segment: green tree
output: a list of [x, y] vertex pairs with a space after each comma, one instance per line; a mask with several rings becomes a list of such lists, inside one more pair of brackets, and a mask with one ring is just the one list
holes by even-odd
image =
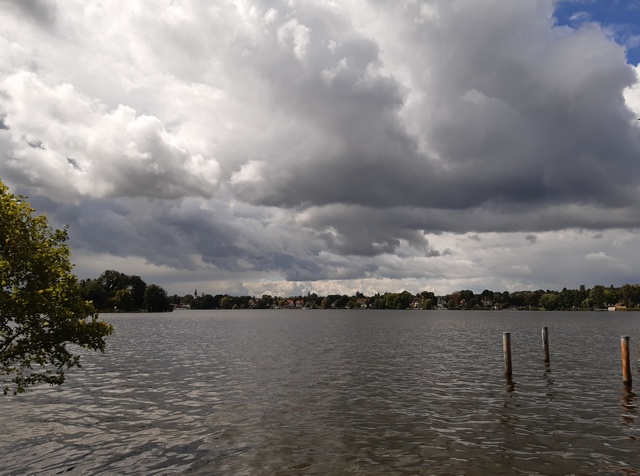
[[547, 310], [554, 310], [558, 309], [561, 305], [561, 300], [559, 295], [555, 293], [546, 293], [541, 296], [539, 300], [539, 304]]
[[171, 310], [171, 308], [167, 293], [163, 288], [154, 284], [146, 286], [144, 294], [144, 307], [149, 312], [163, 312]]
[[223, 309], [231, 309], [233, 306], [233, 300], [231, 296], [224, 296], [220, 301], [220, 308]]
[[606, 288], [604, 291], [604, 301], [605, 307], [609, 305], [614, 305], [618, 303], [622, 300], [622, 295], [619, 289], [615, 288], [611, 284], [610, 288]]
[[115, 309], [119, 311], [128, 312], [134, 311], [139, 309], [136, 305], [135, 301], [132, 294], [130, 290], [126, 289], [120, 289], [116, 291], [115, 295], [112, 300]]
[[126, 289], [128, 285], [128, 276], [120, 272], [113, 270], [105, 270], [98, 280], [106, 292], [111, 296], [113, 296], [117, 290]]
[[66, 345], [74, 344], [86, 349], [104, 351], [106, 338], [113, 330], [109, 324], [99, 321], [92, 304], [85, 300], [76, 277], [72, 273], [66, 230], [53, 230], [44, 215], [33, 216], [35, 211], [23, 197], [13, 195], [4, 184], [0, 181], [0, 374], [6, 375], [11, 383], [3, 388], [3, 393], [21, 393], [29, 386], [37, 383], [62, 384], [65, 378], [64, 370], [74, 367], [80, 367], [80, 356], [70, 352]]
[[118, 291], [129, 291], [135, 304], [132, 309], [141, 309], [145, 306], [144, 301], [144, 294], [146, 287], [146, 283], [138, 276], [134, 275], [130, 276], [115, 270], [107, 270], [97, 279], [107, 296], [107, 300], [104, 307], [110, 308], [114, 306], [118, 307], [118, 303], [114, 301]]
[[631, 308], [635, 308], [640, 301], [640, 286], [636, 285], [625, 284], [621, 287], [620, 291], [621, 297], [622, 295], [623, 304]]
[[596, 309], [603, 308], [605, 303], [605, 290], [604, 286], [600, 285], [596, 285], [590, 290], [589, 295], [589, 299], [592, 306]]
[[127, 288], [131, 293], [137, 309], [142, 309], [144, 306], [144, 293], [146, 289], [146, 283], [138, 276], [132, 275], [128, 276], [127, 283]]
[[335, 301], [335, 308], [345, 308], [347, 305], [350, 299], [347, 295], [340, 295]]
[[462, 290], [461, 289], [460, 294], [461, 301], [464, 301], [464, 308], [467, 309], [472, 309], [477, 303], [476, 297], [473, 291], [471, 290]]
[[214, 296], [210, 294], [206, 294], [200, 298], [201, 302], [200, 309], [215, 309], [221, 307], [221, 300], [225, 297], [220, 295]]
[[103, 287], [97, 279], [89, 279], [80, 281], [80, 287], [81, 287], [84, 299], [92, 302], [92, 303], [96, 309], [104, 309], [107, 304], [107, 294]]

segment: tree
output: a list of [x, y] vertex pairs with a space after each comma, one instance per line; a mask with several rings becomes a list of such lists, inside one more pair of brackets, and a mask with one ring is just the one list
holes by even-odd
[[128, 277], [128, 290], [130, 290], [137, 308], [140, 309], [144, 306], [144, 292], [146, 288], [146, 283], [142, 280], [140, 276], [132, 275]]
[[595, 285], [589, 293], [589, 299], [592, 306], [597, 309], [604, 307], [605, 301], [605, 290], [604, 286], [600, 285]]
[[106, 307], [108, 297], [106, 292], [103, 287], [97, 279], [88, 279], [80, 281], [80, 287], [81, 287], [84, 299], [92, 302], [93, 306], [97, 309], [102, 309]]
[[117, 290], [127, 289], [129, 278], [126, 274], [113, 270], [106, 270], [98, 279], [98, 280], [106, 292], [112, 296], [114, 295]]
[[200, 298], [200, 309], [215, 309], [220, 306], [221, 300], [224, 298], [222, 297], [217, 298], [209, 294], [206, 294]]
[[625, 284], [621, 287], [620, 292], [624, 305], [633, 308], [640, 302], [640, 286], [636, 285]]
[[559, 308], [561, 303], [561, 300], [559, 295], [555, 293], [545, 293], [540, 297], [539, 304], [547, 310], [555, 310]]
[[139, 309], [136, 305], [135, 301], [132, 294], [130, 290], [126, 289], [120, 289], [116, 291], [116, 292], [112, 300], [115, 309], [119, 311], [128, 312], [134, 311]]
[[148, 286], [147, 285], [144, 293], [144, 303], [145, 309], [149, 312], [162, 312], [171, 310], [171, 308], [167, 293], [163, 288], [154, 284], [152, 284]]
[[55, 230], [49, 227], [47, 219], [44, 215], [32, 216], [36, 212], [23, 197], [14, 195], [0, 181], [0, 374], [7, 376], [10, 383], [3, 388], [3, 393], [22, 393], [28, 386], [42, 382], [54, 385], [62, 384], [65, 379], [64, 370], [74, 367], [80, 367], [80, 356], [72, 354], [67, 347], [69, 343], [86, 349], [104, 351], [106, 338], [113, 330], [109, 324], [99, 321], [92, 304], [84, 299], [76, 277], [72, 273], [66, 230]]
[[[130, 276], [115, 270], [107, 270], [96, 280], [102, 287], [107, 297], [107, 301], [104, 303], [104, 307], [110, 308], [114, 306], [121, 310], [126, 310], [120, 308], [116, 298], [119, 291], [128, 291], [133, 299], [134, 304], [129, 310], [142, 309], [144, 306], [144, 294], [146, 287], [146, 283], [138, 276], [134, 275]], [[100, 309], [101, 307], [94, 302], [94, 305]]]

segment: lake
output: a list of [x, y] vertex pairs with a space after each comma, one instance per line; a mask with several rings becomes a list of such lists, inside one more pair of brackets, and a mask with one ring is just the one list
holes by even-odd
[[[62, 387], [36, 387], [19, 396], [0, 397], [0, 475], [44, 474], [86, 475], [261, 474], [383, 474], [490, 475], [640, 474], [640, 428], [636, 395], [621, 384], [620, 335], [631, 335], [633, 382], [640, 388], [635, 348], [640, 331], [640, 313], [574, 312], [302, 310], [213, 311], [178, 311], [166, 314], [111, 314], [101, 316], [116, 327], [104, 354], [85, 354], [83, 367], [67, 372], [67, 381]], [[507, 382], [503, 376], [502, 332], [511, 332], [514, 380]], [[549, 327], [551, 362], [547, 368], [542, 360], [541, 326]]]

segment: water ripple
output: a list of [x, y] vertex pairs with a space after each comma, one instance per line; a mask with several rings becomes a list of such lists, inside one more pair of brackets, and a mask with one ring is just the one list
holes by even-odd
[[[630, 313], [613, 321], [606, 315], [576, 313], [334, 312], [190, 312], [167, 315], [109, 315], [117, 329], [104, 355], [87, 354], [84, 367], [69, 373], [68, 382], [60, 388], [37, 387], [24, 395], [4, 398], [0, 422], [1, 474], [121, 474], [125, 475], [214, 474], [513, 474], [536, 475], [593, 474], [640, 474], [640, 457], [637, 395], [620, 384], [619, 335], [639, 335], [640, 320]], [[513, 381], [506, 381], [502, 374], [501, 332], [512, 331], [514, 366]], [[542, 324], [550, 327], [552, 362], [546, 368], [541, 360], [539, 334]]]

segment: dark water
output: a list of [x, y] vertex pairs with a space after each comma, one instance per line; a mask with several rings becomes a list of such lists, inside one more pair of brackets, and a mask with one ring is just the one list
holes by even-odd
[[[88, 354], [83, 369], [73, 369], [63, 387], [38, 387], [21, 396], [0, 397], [0, 475], [43, 474], [434, 474], [520, 474], [529, 475], [640, 474], [640, 430], [636, 395], [622, 387], [620, 357], [620, 335], [632, 335], [632, 350], [640, 333], [640, 313], [563, 313], [416, 311], [186, 311], [160, 315], [107, 315], [117, 329], [104, 355]], [[514, 376], [512, 385], [503, 378], [502, 332], [512, 332]], [[546, 369], [542, 360], [540, 332], [542, 325], [550, 327], [551, 365]], [[634, 351], [633, 368], [637, 387], [640, 383]]]

